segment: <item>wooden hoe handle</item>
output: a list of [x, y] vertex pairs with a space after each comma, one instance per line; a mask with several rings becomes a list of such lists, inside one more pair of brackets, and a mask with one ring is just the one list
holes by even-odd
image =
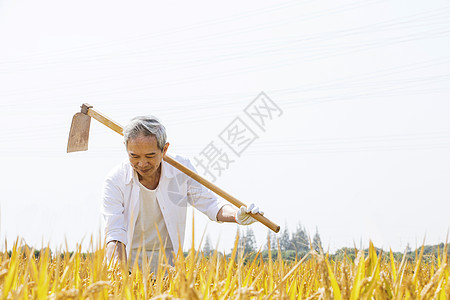
[[[217, 186], [212, 183], [191, 170], [182, 164], [170, 157], [169, 155], [164, 156], [164, 160], [187, 175], [228, 201], [235, 206], [239, 208], [242, 206], [248, 206], [243, 203]], [[259, 213], [255, 214], [251, 214], [254, 218], [266, 226], [270, 229], [277, 233], [280, 231], [280, 226], [265, 217]]]
[[[167, 155], [165, 155], [163, 159], [168, 163], [182, 172], [189, 176], [215, 193], [228, 201], [235, 206], [239, 208], [242, 206], [248, 206], [243, 203], [220, 188], [201, 176], [191, 170], [182, 164]], [[121, 125], [114, 121], [110, 119], [96, 110], [90, 105], [85, 103], [81, 108], [82, 108], [81, 112], [90, 116], [123, 136], [123, 130]], [[254, 218], [266, 226], [273, 231], [277, 233], [280, 231], [280, 226], [268, 219], [264, 216], [259, 213], [255, 214], [250, 213]]]

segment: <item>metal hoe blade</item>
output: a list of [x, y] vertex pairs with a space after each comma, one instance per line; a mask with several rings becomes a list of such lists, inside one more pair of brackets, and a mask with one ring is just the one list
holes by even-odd
[[84, 151], [88, 150], [88, 145], [91, 117], [83, 113], [77, 112], [73, 117], [70, 130], [67, 149], [67, 153], [80, 151]]

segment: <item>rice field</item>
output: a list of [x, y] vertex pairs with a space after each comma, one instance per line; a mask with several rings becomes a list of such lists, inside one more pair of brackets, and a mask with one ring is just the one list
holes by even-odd
[[3, 299], [446, 299], [450, 298], [449, 267], [446, 247], [432, 257], [423, 257], [423, 250], [416, 252], [416, 259], [407, 259], [405, 254], [400, 260], [396, 260], [392, 252], [381, 255], [371, 243], [367, 251], [357, 251], [354, 261], [347, 256], [336, 261], [326, 254], [311, 252], [305, 256], [289, 262], [279, 259], [263, 259], [260, 252], [251, 260], [238, 251], [238, 238], [231, 255], [225, 256], [217, 252], [206, 258], [201, 251], [192, 250], [186, 255], [178, 253], [173, 267], [167, 264], [164, 256], [159, 257], [159, 271], [155, 274], [134, 267], [131, 272], [122, 266], [107, 264], [104, 259], [105, 245], [93, 246], [91, 240], [91, 250], [86, 254], [81, 253], [81, 247], [71, 254], [67, 252], [51, 254], [48, 250], [42, 250], [38, 258], [33, 255], [33, 250], [15, 243], [10, 253], [0, 253], [0, 294]]

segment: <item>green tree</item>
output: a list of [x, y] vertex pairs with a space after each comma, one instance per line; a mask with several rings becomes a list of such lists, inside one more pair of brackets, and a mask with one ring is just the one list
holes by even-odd
[[244, 241], [245, 246], [244, 249], [244, 253], [256, 252], [256, 246], [257, 248], [256, 238], [253, 231], [251, 227], [247, 227], [247, 228]]
[[290, 249], [290, 243], [291, 243], [290, 239], [290, 235], [286, 224], [285, 227], [280, 237], [280, 246], [282, 251], [286, 251]]
[[294, 250], [298, 253], [304, 252], [308, 252], [309, 250], [309, 245], [310, 245], [308, 236], [304, 228], [302, 228], [301, 224], [298, 224], [295, 232], [293, 232], [290, 245], [288, 250]]
[[320, 236], [318, 232], [318, 228], [316, 226], [316, 232], [313, 238], [313, 240], [312, 245], [314, 250], [318, 252], [323, 252], [322, 244], [321, 241]]
[[245, 233], [240, 234], [238, 249], [246, 254], [257, 251], [256, 250], [256, 239], [253, 231], [251, 227], [247, 227]]
[[203, 251], [206, 256], [212, 255], [211, 254], [214, 250], [212, 246], [211, 241], [209, 235], [207, 235], [206, 238], [205, 243], [203, 247]]
[[270, 248], [271, 250], [275, 250], [277, 247], [278, 237], [270, 230], [268, 230], [266, 243], [264, 247], [264, 250], [269, 250], [269, 242], [270, 244]]

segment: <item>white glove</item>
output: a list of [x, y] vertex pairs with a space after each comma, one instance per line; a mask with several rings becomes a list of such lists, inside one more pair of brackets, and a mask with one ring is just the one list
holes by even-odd
[[261, 211], [260, 212], [258, 207], [253, 203], [252, 202], [249, 206], [245, 207], [246, 206], [241, 206], [239, 210], [237, 212], [235, 216], [235, 219], [238, 224], [243, 225], [249, 225], [257, 221], [256, 219], [252, 217], [249, 213], [255, 214], [259, 213], [262, 215], [265, 213]]

